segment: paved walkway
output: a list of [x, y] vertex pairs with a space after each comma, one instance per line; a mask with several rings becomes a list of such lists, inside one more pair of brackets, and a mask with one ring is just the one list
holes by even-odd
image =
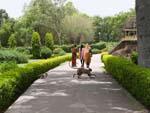
[[45, 79], [40, 79], [34, 82], [34, 83], [5, 113], [148, 113], [141, 104], [140, 104], [132, 97], [119, 85], [117, 83], [110, 75], [107, 75], [103, 74], [103, 65], [100, 61], [100, 57], [99, 55], [95, 55], [92, 59], [92, 63], [91, 68], [92, 66], [93, 71], [97, 76], [98, 77], [94, 80], [90, 80], [87, 76], [83, 76], [80, 80], [72, 78], [73, 73], [75, 73], [75, 70], [71, 69], [68, 65], [68, 63], [65, 63], [54, 69], [50, 71], [49, 72], [49, 76]]

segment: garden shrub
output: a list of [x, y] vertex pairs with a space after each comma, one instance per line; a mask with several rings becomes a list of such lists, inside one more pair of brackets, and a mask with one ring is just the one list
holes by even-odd
[[131, 55], [131, 59], [133, 63], [138, 64], [138, 53], [137, 52], [133, 52]]
[[60, 45], [54, 45], [54, 49], [58, 48], [62, 48], [61, 47]]
[[2, 49], [3, 48], [0, 40], [0, 49]]
[[64, 45], [58, 46], [60, 45], [54, 45], [54, 49], [59, 48], [63, 49], [66, 53], [70, 53], [71, 51], [72, 45]]
[[40, 36], [38, 32], [33, 32], [32, 37], [32, 53], [34, 58], [40, 58], [40, 49], [41, 47]]
[[54, 54], [60, 56], [65, 55], [67, 53], [61, 48], [55, 48], [53, 51]]
[[99, 51], [102, 53], [105, 52], [108, 52], [108, 50], [109, 49], [105, 48]]
[[71, 51], [72, 45], [62, 45], [60, 46], [65, 52], [70, 53]]
[[92, 54], [99, 54], [101, 51], [98, 49], [92, 49]]
[[50, 49], [47, 47], [42, 47], [41, 50], [41, 58], [45, 58], [46, 59], [51, 57], [52, 55], [52, 53], [51, 49]]
[[62, 56], [40, 61], [31, 63], [26, 65], [25, 67], [19, 67], [15, 69], [8, 71], [5, 72], [0, 74], [0, 111], [4, 111], [8, 106], [12, 104], [12, 102], [16, 100], [33, 82], [40, 77], [39, 76], [39, 75], [53, 68], [66, 61], [71, 60], [71, 55], [64, 55], [66, 56]]
[[28, 55], [31, 54], [30, 50], [28, 48], [24, 47], [16, 47], [16, 51], [23, 53]]
[[138, 100], [143, 104], [148, 107], [150, 106], [150, 69], [145, 68], [138, 66], [130, 61], [124, 58], [119, 57], [110, 55], [103, 55], [103, 58], [102, 58], [105, 65], [106, 70], [124, 87]]
[[104, 42], [106, 43], [106, 47], [107, 51], [110, 51], [114, 48], [120, 43], [118, 42]]
[[54, 41], [52, 33], [46, 33], [45, 38], [45, 46], [51, 49], [52, 50], [53, 50], [54, 42]]
[[26, 55], [22, 53], [18, 52], [14, 50], [0, 50], [0, 62], [6, 62], [4, 61], [10, 62], [8, 61], [13, 61], [17, 63], [27, 63], [28, 61], [28, 59]]
[[93, 44], [90, 46], [94, 49], [98, 49], [101, 50], [105, 48], [106, 48], [106, 44], [103, 42], [98, 42], [100, 43]]
[[17, 43], [16, 40], [15, 34], [11, 34], [11, 35], [8, 40], [8, 44], [10, 48], [15, 48]]
[[4, 73], [4, 72], [18, 68], [18, 65], [14, 62], [10, 61], [12, 62], [6, 62], [0, 63], [0, 73]]

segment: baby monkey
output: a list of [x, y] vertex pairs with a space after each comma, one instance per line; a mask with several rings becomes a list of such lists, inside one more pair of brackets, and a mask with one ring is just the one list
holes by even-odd
[[40, 79], [44, 79], [47, 78], [48, 74], [46, 71], [45, 73], [43, 73], [39, 75]]

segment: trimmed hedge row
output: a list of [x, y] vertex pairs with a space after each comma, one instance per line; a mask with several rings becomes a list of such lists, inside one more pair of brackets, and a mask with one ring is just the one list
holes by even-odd
[[102, 60], [104, 62], [106, 70], [124, 87], [138, 100], [147, 107], [150, 107], [150, 69], [144, 68], [143, 68], [132, 63], [133, 62], [123, 58], [110, 55], [103, 55]]
[[[95, 49], [93, 50], [94, 52], [95, 53], [99, 53], [98, 50], [100, 51], [101, 50], [106, 48], [106, 44], [108, 43], [102, 42], [98, 42], [100, 43], [91, 44], [92, 49]], [[64, 50], [65, 52], [70, 53], [71, 51], [71, 49], [73, 45], [64, 45], [58, 46], [60, 45], [54, 45], [55, 50], [56, 48], [60, 48]], [[79, 46], [81, 45], [77, 45], [77, 48], [81, 47]]]
[[92, 54], [98, 54], [102, 51], [101, 50], [97, 49], [92, 49]]
[[133, 52], [131, 55], [131, 61], [136, 64], [138, 64], [138, 53], [137, 52]]
[[7, 61], [7, 62], [11, 61], [15, 61], [17, 63], [27, 63], [28, 61], [28, 59], [26, 55], [17, 51], [13, 50], [0, 50], [0, 62], [4, 62]]
[[66, 52], [69, 53], [71, 52], [72, 45], [60, 45], [62, 46], [58, 45], [54, 45], [54, 49], [60, 48]]
[[31, 85], [35, 80], [39, 78], [39, 75], [57, 66], [62, 63], [71, 59], [71, 55], [64, 55], [66, 56], [62, 56], [45, 60], [41, 60], [41, 61], [28, 64], [24, 67], [19, 67], [13, 70], [8, 71], [0, 74], [0, 112], [2, 112], [13, 102]]
[[102, 42], [98, 42], [100, 43], [93, 44], [90, 46], [94, 49], [96, 49], [101, 50], [105, 48], [106, 48], [106, 43]]

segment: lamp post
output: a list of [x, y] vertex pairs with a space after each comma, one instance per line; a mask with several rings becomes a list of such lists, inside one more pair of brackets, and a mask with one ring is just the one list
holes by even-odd
[[98, 32], [98, 39], [100, 42], [100, 38], [101, 32]]

